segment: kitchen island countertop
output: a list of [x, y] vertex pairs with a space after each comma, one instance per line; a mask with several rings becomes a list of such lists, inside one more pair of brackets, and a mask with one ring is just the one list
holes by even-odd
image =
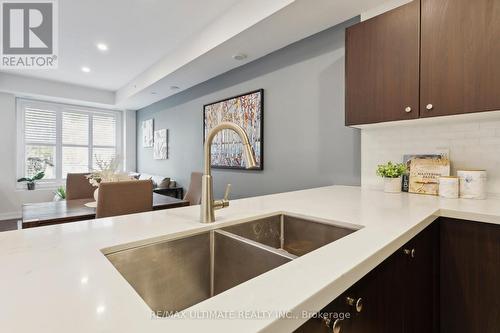
[[[40, 332], [121, 332], [291, 332], [307, 319], [301, 316], [281, 319], [276, 316], [287, 313], [300, 314], [304, 311], [317, 312], [440, 216], [500, 224], [500, 198], [493, 197], [483, 200], [446, 199], [430, 196], [407, 194], [387, 194], [380, 191], [346, 186], [331, 186], [236, 200], [231, 201], [230, 207], [216, 212], [217, 223], [199, 224], [199, 206], [188, 207], [0, 233], [0, 331], [7, 333]], [[186, 236], [276, 213], [283, 213], [326, 220], [361, 227], [358, 231], [185, 310], [182, 318], [154, 318], [150, 309], [106, 258], [103, 253]]]

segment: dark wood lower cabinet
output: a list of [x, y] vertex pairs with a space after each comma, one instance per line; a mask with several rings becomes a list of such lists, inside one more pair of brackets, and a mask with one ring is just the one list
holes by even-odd
[[440, 283], [441, 287], [440, 297], [441, 301], [440, 311], [441, 319], [441, 333], [500, 333], [500, 225], [473, 222], [444, 218], [441, 221], [440, 245], [441, 253]]
[[356, 294], [364, 299], [364, 309], [346, 324], [345, 332], [362, 333], [437, 333], [438, 308], [436, 303], [438, 299], [438, 284], [436, 280], [439, 270], [439, 254], [435, 252], [438, 248], [439, 229], [437, 224], [433, 224], [419, 234], [361, 280], [353, 287]]
[[353, 315], [351, 320], [345, 322], [345, 332], [382, 333], [399, 333], [403, 332], [404, 322], [404, 308], [402, 300], [405, 289], [405, 284], [401, 277], [406, 259], [399, 250], [386, 260], [352, 287], [351, 293], [363, 300], [363, 308], [361, 312], [352, 311]]
[[403, 248], [403, 252], [408, 253], [406, 256], [407, 262], [404, 277], [405, 284], [404, 293], [406, 299], [403, 303], [405, 307], [404, 324], [404, 333], [435, 333], [439, 332], [439, 262], [440, 258], [439, 253], [439, 230], [440, 226], [438, 221], [436, 221], [420, 233]]
[[[350, 318], [340, 322], [342, 333], [500, 333], [500, 225], [474, 222], [445, 218], [440, 218], [397, 251], [325, 308], [323, 312], [350, 312]], [[304, 324], [295, 332], [332, 332], [320, 320], [314, 319]], [[347, 297], [357, 300], [362, 299], [363, 308], [360, 313], [346, 302]]]
[[[439, 255], [436, 251], [439, 238], [439, 224], [433, 224], [419, 234], [413, 239], [365, 276], [342, 295], [322, 310], [327, 313], [350, 312], [350, 318], [342, 321], [341, 325], [341, 333], [401, 333], [405, 332], [416, 333], [437, 333], [438, 307], [438, 283], [436, 279], [439, 269]], [[332, 332], [320, 320], [312, 319], [295, 331], [305, 333], [314, 332]], [[363, 306], [359, 313], [354, 306], [349, 306], [346, 301], [348, 297], [356, 301], [361, 299]]]

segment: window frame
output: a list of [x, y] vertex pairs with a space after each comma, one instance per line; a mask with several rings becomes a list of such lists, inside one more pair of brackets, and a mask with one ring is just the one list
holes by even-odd
[[[116, 123], [115, 143], [116, 155], [120, 157], [121, 163], [121, 167], [123, 170], [123, 139], [122, 135], [123, 131], [123, 112], [118, 110], [111, 110], [75, 105], [21, 98], [16, 98], [16, 124], [17, 134], [16, 171], [17, 179], [25, 176], [25, 154], [26, 150], [25, 133], [25, 112], [26, 108], [35, 108], [53, 110], [56, 112], [56, 144], [36, 144], [42, 146], [55, 146], [55, 167], [56, 175], [55, 179], [50, 179], [37, 181], [37, 188], [42, 189], [50, 189], [65, 185], [65, 178], [62, 177], [62, 153], [63, 147], [85, 147], [89, 148], [88, 163], [90, 170], [93, 166], [93, 152], [94, 148], [113, 148], [109, 146], [94, 145], [93, 140], [93, 115], [111, 115], [115, 117]], [[62, 124], [63, 112], [69, 112], [88, 115], [89, 117], [88, 145], [63, 144], [62, 132]], [[16, 189], [26, 189], [25, 185], [17, 182]]]

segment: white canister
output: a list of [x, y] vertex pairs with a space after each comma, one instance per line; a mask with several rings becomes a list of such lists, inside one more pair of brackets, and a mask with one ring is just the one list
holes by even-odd
[[460, 197], [470, 199], [485, 199], [487, 195], [486, 196], [486, 192], [487, 174], [485, 170], [458, 170], [457, 175], [460, 180]]
[[385, 176], [384, 181], [384, 191], [387, 193], [400, 193], [402, 190], [402, 177], [394, 178], [386, 178]]
[[443, 176], [439, 178], [439, 196], [445, 198], [455, 199], [459, 197], [459, 179], [458, 177], [448, 176]]

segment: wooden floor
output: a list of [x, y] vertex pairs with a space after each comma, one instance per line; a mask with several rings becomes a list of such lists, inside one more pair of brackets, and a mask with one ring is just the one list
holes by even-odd
[[0, 232], [4, 231], [17, 230], [17, 224], [18, 220], [16, 219], [12, 220], [4, 220], [0, 221]]

